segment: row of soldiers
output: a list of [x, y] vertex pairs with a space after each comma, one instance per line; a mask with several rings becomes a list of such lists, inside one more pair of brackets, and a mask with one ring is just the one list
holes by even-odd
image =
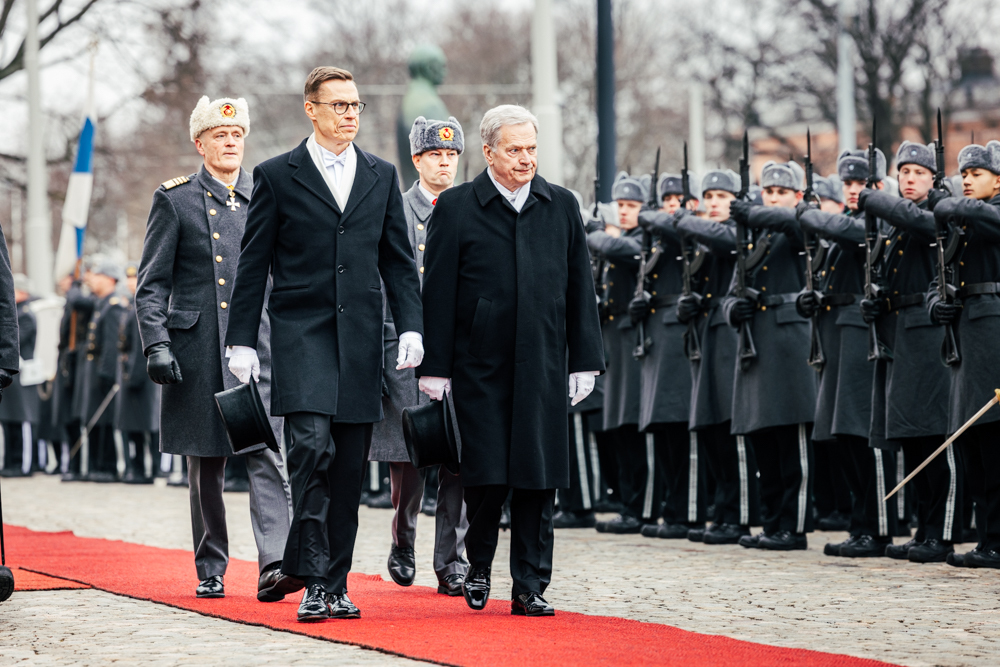
[[[950, 192], [936, 146], [903, 142], [896, 155], [898, 193], [887, 191], [886, 159], [877, 149], [843, 151], [834, 177], [809, 179], [797, 162], [764, 164], [757, 192], [748, 187], [749, 177], [726, 169], [710, 171], [700, 180], [668, 174], [659, 179], [650, 205], [651, 178], [620, 174], [613, 187], [617, 219], [595, 212], [588, 223], [588, 243], [595, 257], [608, 369], [603, 379], [603, 397], [577, 406], [569, 417], [573, 488], [561, 494], [556, 527], [595, 526], [599, 530], [779, 551], [803, 549], [821, 511], [821, 529], [849, 529], [849, 539], [823, 548], [828, 556], [893, 558], [979, 567], [1000, 567], [1000, 452], [989, 446], [1000, 425], [1000, 410], [989, 411], [889, 501], [886, 494], [930, 455], [993, 395], [998, 359], [990, 344], [1000, 329], [1000, 142], [963, 147], [958, 160], [960, 194]], [[597, 523], [592, 513], [610, 485], [598, 477], [614, 467], [620, 517]], [[977, 549], [958, 555], [953, 547], [971, 536], [978, 532]], [[911, 537], [894, 545], [893, 536]]]

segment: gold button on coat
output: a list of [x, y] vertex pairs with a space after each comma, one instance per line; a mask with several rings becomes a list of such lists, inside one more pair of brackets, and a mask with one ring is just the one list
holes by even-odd
[[418, 246], [418, 250], [420, 251], [424, 251], [425, 249], [425, 245], [423, 244], [419, 244]]
[[213, 196], [211, 192], [210, 191], [206, 191], [206, 195], [209, 197], [211, 197]]
[[213, 233], [213, 238], [217, 240], [220, 239], [220, 234], [216, 232], [217, 233]]
[[422, 265], [419, 269], [419, 271], [422, 275], [424, 272], [424, 268]]
[[423, 231], [425, 227], [424, 226], [423, 224], [418, 224], [417, 226], [417, 230]]
[[223, 301], [224, 302], [221, 302], [220, 306], [222, 309], [226, 309], [228, 306], [227, 302]]
[[215, 258], [217, 263], [221, 263], [223, 260], [222, 256], [220, 255]]
[[218, 284], [221, 285], [225, 285], [226, 281], [225, 280], [220, 278], [218, 281]]
[[215, 216], [217, 213], [218, 212], [214, 209], [211, 209], [210, 208], [209, 213], [211, 216]]

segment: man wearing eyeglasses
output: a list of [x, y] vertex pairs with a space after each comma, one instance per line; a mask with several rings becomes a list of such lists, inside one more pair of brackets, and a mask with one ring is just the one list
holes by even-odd
[[271, 320], [272, 377], [271, 414], [283, 415], [294, 513], [281, 569], [306, 582], [306, 590], [297, 614], [302, 622], [361, 617], [346, 591], [358, 524], [358, 505], [374, 422], [381, 420], [382, 321], [381, 277], [399, 337], [398, 369], [418, 367], [423, 356], [420, 290], [395, 167], [354, 145], [363, 106], [351, 73], [331, 66], [313, 69], [304, 86], [305, 112], [315, 131], [295, 149], [258, 165], [232, 295], [226, 344], [230, 370], [245, 384], [258, 373], [257, 330], [269, 274], [274, 278], [267, 310]]

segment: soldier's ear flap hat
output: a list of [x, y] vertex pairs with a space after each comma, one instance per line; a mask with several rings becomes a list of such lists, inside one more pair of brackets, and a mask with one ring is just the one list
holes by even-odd
[[91, 270], [93, 273], [103, 275], [118, 281], [123, 278], [122, 268], [117, 263], [105, 258], [98, 258]]
[[936, 171], [935, 144], [932, 143], [925, 145], [908, 141], [903, 141], [898, 148], [896, 156], [896, 166], [897, 170], [907, 164], [913, 164], [929, 170], [932, 172]]
[[632, 177], [623, 171], [617, 175], [612, 188], [612, 199], [616, 201], [619, 200], [630, 200], [644, 203], [648, 200], [650, 179], [648, 174], [641, 177]]
[[[838, 158], [838, 175], [842, 181], [853, 180], [868, 180], [868, 157], [867, 150], [844, 150]], [[876, 148], [876, 171], [875, 180], [880, 181], [886, 179], [886, 158], [880, 149]]]
[[985, 169], [995, 174], [1000, 175], [1000, 142], [994, 140], [989, 142], [985, 147], [977, 144], [972, 144], [965, 147], [960, 151], [958, 158], [959, 168], [960, 172], [965, 170], [974, 168]]
[[[659, 179], [657, 191], [658, 193], [658, 200], [662, 202], [663, 198], [669, 195], [683, 195], [682, 179], [680, 175], [676, 174], [662, 174]], [[697, 176], [692, 172], [688, 170], [688, 177], [689, 191], [692, 197], [697, 198], [700, 196], [699, 183]]]
[[235, 126], [241, 128], [245, 137], [249, 134], [250, 122], [248, 105], [245, 99], [221, 98], [211, 102], [207, 96], [202, 96], [192, 113], [190, 119], [190, 135], [193, 143], [204, 131], [223, 126]]
[[804, 171], [796, 162], [792, 161], [785, 163], [781, 163], [773, 161], [768, 161], [763, 167], [761, 175], [761, 188], [772, 187], [780, 187], [792, 190], [799, 191], [803, 189]]
[[739, 193], [740, 189], [740, 176], [731, 170], [726, 169], [722, 170], [715, 170], [707, 172], [701, 182], [700, 187], [701, 195], [710, 190], [720, 190], [729, 192], [735, 195]]
[[814, 176], [814, 192], [821, 198], [832, 200], [839, 203], [843, 203], [842, 186], [838, 178], [834, 177], [828, 178], [820, 176]]
[[464, 133], [458, 120], [452, 116], [446, 121], [428, 120], [421, 116], [415, 119], [409, 135], [411, 155], [415, 156], [431, 150], [456, 150], [460, 155], [464, 150]]

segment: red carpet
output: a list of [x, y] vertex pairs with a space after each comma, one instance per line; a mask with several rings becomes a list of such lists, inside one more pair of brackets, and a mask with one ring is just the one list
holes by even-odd
[[61, 579], [14, 567], [15, 568], [11, 568], [15, 581], [15, 591], [33, 591], [79, 589], [88, 589], [92, 587], [90, 585], [64, 579]]
[[227, 620], [277, 629], [447, 665], [533, 664], [585, 666], [594, 665], [675, 665], [696, 666], [779, 665], [872, 667], [888, 663], [799, 649], [788, 649], [690, 632], [664, 625], [558, 611], [553, 618], [530, 619], [510, 616], [507, 600], [491, 601], [483, 613], [468, 609], [463, 599], [438, 596], [432, 588], [414, 586], [404, 589], [377, 576], [352, 574], [349, 583], [352, 600], [363, 610], [362, 620], [301, 624], [294, 621], [300, 595], [280, 603], [263, 604], [256, 601], [257, 566], [252, 562], [232, 560], [226, 578], [226, 599], [199, 600], [192, 594], [197, 583], [191, 552], [156, 548], [116, 541], [76, 537], [71, 533], [43, 533], [12, 526], [6, 528], [8, 564], [85, 584], [109, 592], [168, 605]]

